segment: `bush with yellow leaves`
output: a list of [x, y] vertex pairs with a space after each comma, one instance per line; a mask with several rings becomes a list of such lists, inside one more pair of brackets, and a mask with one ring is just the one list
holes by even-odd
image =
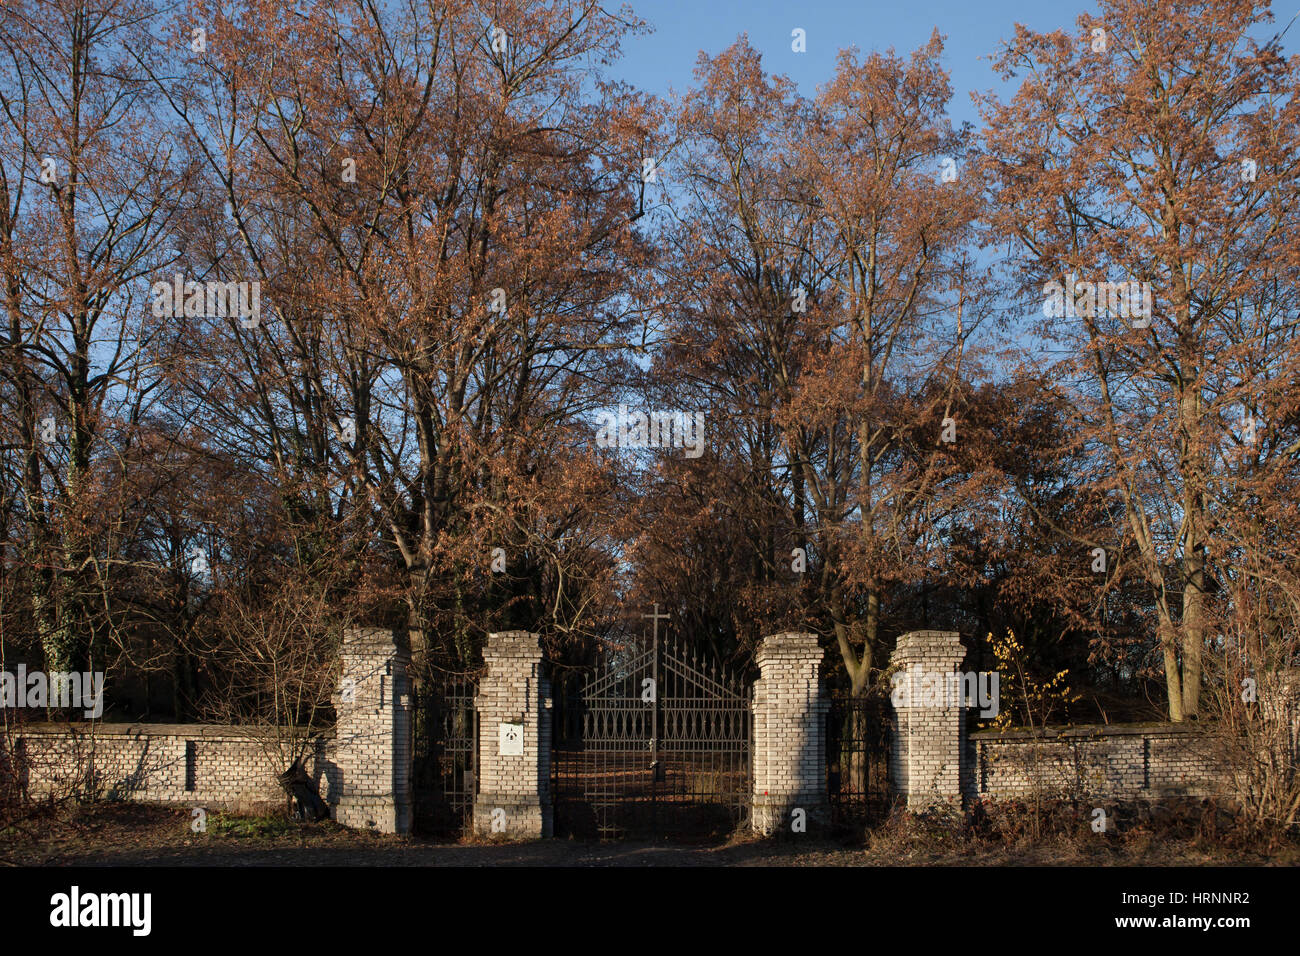
[[1001, 690], [998, 715], [993, 719], [992, 726], [998, 730], [1007, 730], [1019, 722], [1033, 729], [1039, 729], [1047, 725], [1053, 716], [1067, 712], [1069, 705], [1079, 700], [1081, 695], [1073, 693], [1068, 683], [1069, 670], [1062, 670], [1046, 681], [1040, 681], [1025, 671], [1025, 649], [1009, 627], [1004, 637], [999, 638], [989, 633], [988, 640], [998, 663]]

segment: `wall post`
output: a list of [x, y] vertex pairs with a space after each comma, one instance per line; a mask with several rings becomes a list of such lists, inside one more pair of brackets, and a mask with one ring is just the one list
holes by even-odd
[[552, 717], [550, 682], [542, 676], [542, 652], [537, 634], [524, 631], [490, 633], [483, 655], [487, 666], [476, 699], [479, 728], [479, 791], [474, 804], [473, 829], [476, 834], [531, 839], [553, 835], [553, 803], [550, 788]]
[[958, 632], [914, 631], [900, 637], [890, 662], [900, 669], [895, 679], [905, 685], [890, 696], [897, 718], [890, 755], [890, 766], [896, 794], [902, 797], [909, 812], [938, 807], [961, 808], [961, 768], [965, 726], [965, 708], [963, 698], [953, 699], [948, 689], [955, 685], [950, 675], [959, 670], [965, 655]]
[[795, 811], [802, 810], [804, 827], [829, 825], [829, 807], [826, 776], [825, 727], [829, 699], [820, 679], [820, 664], [824, 654], [814, 634], [789, 632], [764, 637], [755, 657], [761, 676], [755, 683], [753, 705], [754, 729], [752, 828], [766, 835], [796, 824]]
[[335, 820], [344, 826], [375, 829], [388, 833], [409, 833], [411, 824], [410, 687], [408, 673], [410, 654], [405, 629], [353, 628], [344, 632], [341, 651], [342, 673], [340, 685], [333, 697], [337, 715], [335, 761], [341, 792], [335, 812]]

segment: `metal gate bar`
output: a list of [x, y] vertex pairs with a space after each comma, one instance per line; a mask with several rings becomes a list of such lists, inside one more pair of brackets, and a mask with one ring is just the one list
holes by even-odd
[[886, 815], [889, 807], [888, 761], [892, 713], [885, 700], [878, 696], [833, 694], [826, 718], [826, 747], [827, 787], [833, 825], [842, 828], [860, 829]]
[[556, 798], [556, 831], [605, 839], [632, 837], [705, 837], [725, 834], [748, 822], [751, 802], [751, 713], [749, 692], [741, 678], [704, 665], [675, 644], [654, 642], [613, 652], [586, 682], [556, 680], [557, 702], [553, 791]]
[[412, 787], [414, 828], [419, 834], [458, 837], [470, 827], [476, 793], [478, 724], [475, 703], [477, 684], [471, 675], [452, 675], [419, 689], [415, 695], [412, 748]]

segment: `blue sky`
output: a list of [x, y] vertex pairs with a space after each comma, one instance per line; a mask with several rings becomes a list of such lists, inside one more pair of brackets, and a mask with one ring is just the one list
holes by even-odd
[[[945, 38], [944, 62], [954, 93], [948, 111], [955, 126], [967, 121], [977, 128], [982, 125], [970, 92], [993, 90], [1004, 100], [1014, 94], [1014, 84], [1002, 85], [992, 69], [992, 59], [1020, 22], [1036, 31], [1076, 30], [1079, 14], [1100, 12], [1098, 4], [1089, 0], [804, 0], [627, 0], [635, 13], [653, 26], [653, 33], [625, 38], [622, 58], [608, 73], [653, 93], [683, 92], [694, 85], [693, 69], [699, 52], [720, 53], [743, 32], [762, 54], [765, 70], [792, 78], [805, 96], [814, 96], [817, 86], [831, 78], [839, 49], [854, 45], [864, 51], [893, 49], [904, 56], [926, 43], [935, 27]], [[1255, 32], [1262, 43], [1289, 26], [1300, 7], [1300, 0], [1273, 0], [1274, 21]], [[1293, 56], [1300, 48], [1299, 20], [1286, 33], [1281, 49]], [[806, 53], [791, 50], [791, 31], [801, 27], [806, 33]]]
[[[699, 50], [714, 54], [726, 48], [742, 33], [747, 33], [751, 44], [763, 54], [764, 69], [793, 78], [805, 96], [814, 96], [817, 86], [831, 78], [839, 49], [855, 45], [864, 51], [893, 49], [904, 56], [925, 44], [936, 26], [945, 37], [944, 61], [955, 93], [948, 109], [955, 126], [965, 122], [981, 125], [969, 92], [1000, 87], [991, 62], [1002, 41], [1013, 36], [1016, 21], [1040, 31], [1072, 27], [1080, 12], [1096, 7], [1039, 0], [810, 0], [795, 3], [773, 0], [628, 0], [634, 11], [653, 26], [654, 32], [624, 39], [624, 56], [608, 73], [653, 93], [683, 92], [694, 85], [694, 69]], [[806, 31], [806, 53], [791, 50], [791, 31], [797, 27]], [[1005, 99], [1014, 90], [1000, 90]]]
[[[699, 50], [716, 53], [731, 44], [742, 31], [748, 33], [751, 44], [762, 53], [766, 70], [791, 76], [807, 96], [832, 75], [837, 50], [854, 44], [865, 51], [893, 48], [905, 55], [925, 43], [936, 26], [945, 37], [945, 60], [955, 92], [950, 111], [954, 122], [980, 123], [969, 92], [999, 87], [989, 59], [1020, 22], [1039, 32], [1073, 27], [1080, 13], [1097, 11], [1096, 4], [1078, 0], [805, 0], [628, 0], [634, 11], [656, 29], [652, 34], [627, 38], [623, 58], [610, 73], [652, 92], [684, 91], [693, 81], [693, 70]], [[1274, 4], [1275, 23], [1266, 35], [1284, 27], [1300, 5], [1300, 0], [1283, 0]], [[797, 27], [806, 30], [807, 53], [791, 51], [791, 31]], [[1285, 49], [1295, 52], [1299, 25], [1286, 35]]]

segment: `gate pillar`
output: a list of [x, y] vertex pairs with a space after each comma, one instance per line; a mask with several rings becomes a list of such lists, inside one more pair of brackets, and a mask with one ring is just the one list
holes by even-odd
[[487, 671], [480, 681], [476, 702], [479, 719], [479, 792], [474, 802], [473, 827], [475, 834], [530, 839], [552, 835], [553, 811], [550, 781], [552, 718], [550, 682], [541, 675], [542, 652], [537, 634], [524, 631], [490, 633], [483, 653]]
[[[916, 631], [901, 635], [891, 659], [901, 674], [892, 699], [897, 717], [891, 751], [891, 774], [898, 795], [903, 798], [908, 811], [919, 811], [931, 808], [960, 808], [962, 802], [961, 779], [962, 750], [965, 733], [965, 707], [948, 697], [949, 680], [960, 667], [965, 655], [958, 632]], [[927, 695], [922, 692], [927, 685], [941, 685], [945, 692]]]
[[334, 765], [341, 792], [334, 819], [342, 825], [399, 834], [409, 832], [411, 824], [410, 772], [411, 768], [410, 735], [409, 638], [404, 629], [356, 628], [344, 632], [341, 650], [342, 680], [333, 697], [337, 716]]
[[787, 632], [765, 637], [755, 655], [761, 678], [754, 684], [754, 783], [752, 825], [755, 831], [768, 835], [782, 829], [803, 832], [829, 823], [825, 745], [825, 715], [830, 703], [819, 674], [823, 652], [814, 634]]

